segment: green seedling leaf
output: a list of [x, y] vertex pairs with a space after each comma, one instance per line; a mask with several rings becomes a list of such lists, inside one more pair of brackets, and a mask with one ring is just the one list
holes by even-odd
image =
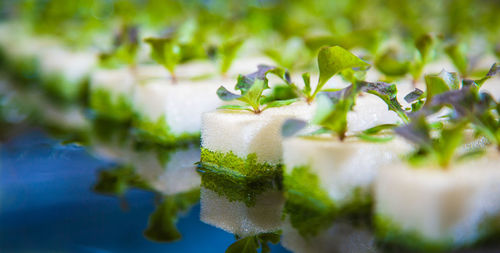
[[484, 84], [484, 82], [498, 74], [500, 71], [500, 65], [499, 65], [496, 63], [494, 63], [486, 75], [486, 76], [478, 80], [473, 81], [480, 87]]
[[312, 89], [311, 90], [310, 79], [310, 73], [306, 73], [308, 72], [302, 74], [302, 78], [304, 83], [304, 87], [303, 92], [304, 93], [306, 97], [310, 97]]
[[345, 138], [345, 134], [347, 130], [347, 113], [351, 110], [354, 105], [354, 101], [357, 94], [352, 86], [340, 91], [324, 93], [317, 97], [317, 109], [312, 122], [334, 133], [342, 140]]
[[407, 57], [401, 54], [397, 49], [390, 48], [378, 57], [376, 59], [374, 63], [375, 67], [379, 70], [384, 74], [388, 76], [404, 76], [409, 72], [410, 68], [410, 62]]
[[226, 89], [225, 87], [221, 86], [220, 86], [216, 92], [216, 93], [221, 100], [225, 101], [229, 101], [241, 98], [241, 95], [238, 95], [231, 92]]
[[152, 38], [153, 37], [143, 40], [151, 46], [151, 55], [152, 59], [163, 66], [171, 73], [174, 80], [175, 80], [175, 69], [178, 63], [181, 61], [182, 57], [181, 47], [179, 45], [172, 37], [166, 37]]
[[325, 47], [321, 48], [318, 54], [319, 77], [318, 84], [312, 96], [314, 97], [322, 88], [331, 77], [340, 72], [346, 69], [361, 68], [368, 68], [370, 65], [359, 58], [345, 49], [339, 46], [334, 46], [330, 47]]
[[259, 248], [259, 244], [258, 240], [255, 236], [251, 236], [249, 237], [243, 238], [230, 245], [226, 251], [224, 252], [229, 253], [257, 253]]
[[237, 105], [224, 105], [219, 107], [216, 109], [220, 109], [237, 110], [243, 110], [252, 111], [252, 109], [247, 106]]
[[[263, 90], [269, 89], [268, 82], [266, 75], [271, 72], [279, 75], [286, 80], [290, 80], [286, 71], [274, 67], [263, 65], [259, 65], [257, 71], [248, 75], [239, 75], [235, 89], [241, 92], [241, 96], [230, 92], [223, 87], [218, 88], [217, 94], [221, 99], [225, 101], [238, 100], [243, 102], [249, 107], [251, 107], [254, 113], [259, 113], [268, 108], [274, 107], [285, 106], [297, 101], [297, 99], [278, 100], [272, 101], [267, 103], [265, 108], [261, 109], [261, 105], [264, 101]], [[226, 109], [236, 109], [241, 110], [243, 107], [232, 106], [220, 107]]]
[[137, 26], [124, 26], [115, 36], [113, 44], [113, 48], [110, 52], [98, 54], [100, 64], [105, 67], [115, 67], [122, 64], [132, 65], [131, 66], [136, 64], [136, 59], [139, 46], [139, 31]]
[[384, 101], [388, 105], [388, 109], [395, 112], [405, 123], [409, 122], [409, 119], [401, 105], [397, 99], [397, 88], [395, 84], [390, 84], [382, 82], [363, 82], [358, 82], [358, 87], [360, 87], [362, 91], [375, 95]]
[[236, 57], [238, 51], [241, 47], [243, 44], [244, 40], [240, 38], [236, 39], [233, 39], [225, 41], [220, 47], [218, 51], [219, 58], [220, 62], [220, 70], [222, 74], [225, 74], [230, 68], [232, 63]]
[[467, 76], [469, 68], [469, 59], [467, 55], [467, 53], [468, 49], [466, 44], [462, 42], [453, 42], [446, 46], [445, 51], [446, 53], [450, 58], [455, 66], [458, 70], [462, 76]]
[[451, 90], [455, 90], [459, 89], [460, 85], [458, 74], [454, 72], [447, 72], [443, 70], [437, 75], [429, 75], [425, 76], [426, 90], [427, 95], [426, 96], [426, 103], [431, 103], [434, 96], [444, 93]]
[[276, 100], [271, 102], [267, 104], [266, 105], [265, 109], [270, 108], [276, 107], [280, 107], [284, 106], [289, 105], [299, 100], [295, 98], [291, 99], [283, 100]]

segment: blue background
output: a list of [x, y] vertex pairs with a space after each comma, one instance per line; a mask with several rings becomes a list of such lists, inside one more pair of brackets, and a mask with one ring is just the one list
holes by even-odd
[[[82, 147], [74, 145], [62, 145], [56, 140], [49, 138], [39, 130], [31, 130], [18, 136], [14, 136], [0, 145], [0, 252], [40, 251], [75, 252], [223, 252], [234, 240], [234, 236], [219, 229], [203, 223], [199, 219], [199, 204], [179, 220], [178, 226], [183, 236], [182, 240], [172, 243], [157, 243], [149, 241], [143, 237], [142, 232], [146, 227], [149, 216], [154, 209], [154, 194], [149, 192], [134, 190], [129, 191], [125, 196], [127, 208], [122, 208], [122, 202], [117, 198], [94, 193], [91, 188], [96, 179], [97, 171], [111, 163], [92, 156]], [[279, 246], [273, 246], [273, 252], [288, 252]]]

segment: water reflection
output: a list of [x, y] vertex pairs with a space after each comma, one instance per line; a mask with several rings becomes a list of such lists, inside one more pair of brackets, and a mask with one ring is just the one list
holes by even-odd
[[[346, 219], [333, 221], [315, 235], [304, 237], [292, 225], [288, 217], [283, 215], [286, 199], [289, 194], [275, 189], [259, 194], [253, 204], [229, 200], [224, 196], [204, 187], [200, 187], [201, 182], [200, 173], [195, 164], [200, 159], [200, 148], [198, 144], [191, 144], [178, 147], [167, 147], [136, 140], [129, 124], [109, 121], [95, 118], [92, 114], [77, 106], [60, 106], [53, 103], [37, 90], [11, 87], [5, 82], [0, 82], [0, 110], [2, 139], [11, 138], [13, 133], [27, 125], [42, 126], [45, 130], [67, 143], [62, 149], [59, 143], [45, 143], [50, 149], [51, 156], [47, 156], [42, 147], [37, 150], [39, 156], [64, 161], [63, 166], [75, 166], [84, 173], [92, 174], [92, 181], [80, 182], [75, 178], [64, 182], [64, 187], [47, 185], [39, 195], [67, 193], [81, 194], [82, 189], [92, 185], [95, 192], [105, 195], [115, 196], [120, 202], [113, 203], [114, 207], [132, 210], [131, 215], [137, 215], [134, 204], [148, 202], [149, 208], [143, 208], [139, 211], [144, 218], [139, 225], [135, 219], [135, 229], [142, 231], [143, 235], [150, 240], [160, 242], [170, 242], [178, 240], [187, 234], [177, 226], [181, 217], [188, 215], [196, 220], [199, 215], [202, 222], [236, 235], [240, 238], [250, 238], [256, 235], [273, 234], [281, 235], [281, 245], [294, 252], [372, 252], [399, 251], [386, 247], [382, 247], [375, 239], [370, 226], [370, 221]], [[23, 204], [15, 203], [18, 199], [2, 197], [2, 213], [11, 213], [35, 206], [48, 219], [35, 224], [46, 225], [57, 220], [52, 209], [43, 209], [47, 202], [44, 197], [34, 204], [32, 199]], [[82, 152], [81, 144], [97, 158], [91, 165], [95, 167], [101, 167], [96, 177], [93, 176], [94, 170], [85, 170], [82, 164], [76, 166], [78, 158], [66, 152]], [[198, 237], [190, 242], [204, 238], [190, 247], [198, 250], [206, 244], [210, 247], [210, 238], [216, 232], [206, 228], [198, 231]], [[16, 182], [27, 181], [34, 184], [39, 184], [30, 180], [48, 181], [52, 174], [60, 172], [38, 170], [39, 174], [35, 177], [28, 172]], [[2, 180], [2, 189], [14, 189], [18, 192], [26, 190], [15, 186], [8, 186], [12, 181]], [[4, 229], [18, 232], [13, 221], [6, 222], [4, 217], [2, 221]], [[117, 220], [107, 220], [101, 217], [101, 224], [94, 224], [98, 229], [108, 222], [114, 226], [119, 226]], [[71, 210], [61, 211], [68, 220], [83, 215], [72, 216]], [[222, 240], [225, 248], [235, 241], [229, 236]], [[101, 235], [112, 234], [117, 228], [108, 228]], [[256, 236], [261, 243], [273, 242]], [[154, 196], [154, 201], [148, 201], [143, 198]], [[57, 150], [61, 151], [61, 156], [53, 156]], [[273, 248], [274, 252], [284, 251], [282, 248]], [[134, 189], [145, 190], [140, 195]], [[75, 208], [90, 208], [87, 204]], [[102, 201], [90, 204], [104, 205]], [[65, 197], [69, 199], [75, 196], [69, 194]], [[8, 192], [16, 196], [16, 192]], [[198, 210], [197, 203], [201, 204]]]

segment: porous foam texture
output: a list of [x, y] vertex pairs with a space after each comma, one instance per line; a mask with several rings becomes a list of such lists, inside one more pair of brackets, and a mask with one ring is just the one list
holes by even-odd
[[326, 253], [337, 252], [341, 253], [345, 252], [362, 253], [370, 253], [377, 252], [374, 235], [366, 228], [353, 225], [345, 221], [340, 221], [336, 222], [328, 229], [320, 232], [318, 235], [305, 238], [292, 226], [288, 220], [284, 222], [282, 229], [283, 232], [281, 242], [284, 248], [296, 253]]
[[244, 237], [267, 232], [272, 232], [280, 229], [282, 222], [281, 218], [284, 199], [282, 193], [275, 191], [269, 191], [262, 194], [257, 197], [256, 206], [248, 207], [242, 202], [236, 201], [230, 202], [225, 197], [203, 187], [201, 189], [201, 212], [200, 217], [203, 222], [217, 227], [231, 233]]
[[354, 200], [356, 191], [360, 189], [363, 194], [370, 194], [372, 184], [380, 167], [388, 164], [397, 159], [399, 155], [411, 149], [410, 145], [398, 138], [386, 143], [373, 143], [361, 141], [356, 138], [347, 138], [342, 142], [336, 137], [328, 135], [321, 136], [296, 137], [286, 138], [283, 142], [283, 161], [285, 174], [289, 174], [295, 168], [303, 166], [309, 167], [311, 173], [316, 174], [320, 181], [320, 187], [326, 191], [337, 207], [339, 207]]
[[396, 232], [403, 233], [415, 234], [424, 241], [435, 244], [450, 244], [454, 247], [466, 245], [475, 241], [485, 235], [491, 227], [487, 220], [500, 215], [500, 169], [498, 165], [498, 154], [495, 159], [491, 157], [456, 165], [446, 170], [438, 168], [411, 168], [406, 165], [398, 164], [382, 169], [376, 180], [375, 187], [375, 196], [377, 224], [377, 229], [392, 234]]
[[220, 84], [216, 81], [182, 82], [174, 84], [167, 80], [158, 80], [146, 83], [137, 87], [134, 94], [133, 103], [135, 112], [141, 118], [151, 122], [156, 122], [162, 117], [164, 117], [168, 126], [170, 131], [175, 135], [180, 135], [184, 133], [199, 133], [201, 126], [201, 115], [205, 112], [211, 111], [223, 104], [223, 101], [217, 97], [216, 92]]
[[226, 110], [218, 110], [205, 113], [202, 120], [202, 146], [209, 150], [224, 153], [232, 152], [240, 158], [244, 158], [253, 153], [257, 155], [258, 162], [266, 162], [272, 164], [277, 164], [281, 162], [282, 154], [282, 143], [281, 130], [283, 122], [287, 119], [293, 118], [302, 119], [308, 121], [312, 118], [313, 113], [315, 109], [315, 104], [309, 105], [303, 102], [297, 102], [289, 106], [268, 109], [259, 114], [246, 111]]
[[[194, 163], [198, 161], [200, 156], [200, 151], [198, 147], [191, 147], [187, 149], [179, 149], [171, 151], [163, 150], [157, 152], [171, 152], [167, 154], [160, 154], [151, 151], [147, 152], [138, 152], [134, 154], [131, 163], [139, 176], [145, 180], [157, 191], [167, 195], [172, 195], [188, 191], [200, 187], [200, 177], [196, 171]], [[165, 160], [160, 159], [159, 155], [165, 157]]]

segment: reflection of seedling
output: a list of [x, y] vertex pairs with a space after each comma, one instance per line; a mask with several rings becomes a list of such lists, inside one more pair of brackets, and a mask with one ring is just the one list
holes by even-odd
[[267, 253], [272, 252], [268, 244], [269, 243], [276, 244], [280, 242], [281, 231], [270, 233], [262, 233], [254, 236], [250, 236], [243, 238], [239, 238], [237, 235], [237, 241], [229, 246], [225, 253], [254, 253], [258, 252], [259, 247], [262, 253]]

